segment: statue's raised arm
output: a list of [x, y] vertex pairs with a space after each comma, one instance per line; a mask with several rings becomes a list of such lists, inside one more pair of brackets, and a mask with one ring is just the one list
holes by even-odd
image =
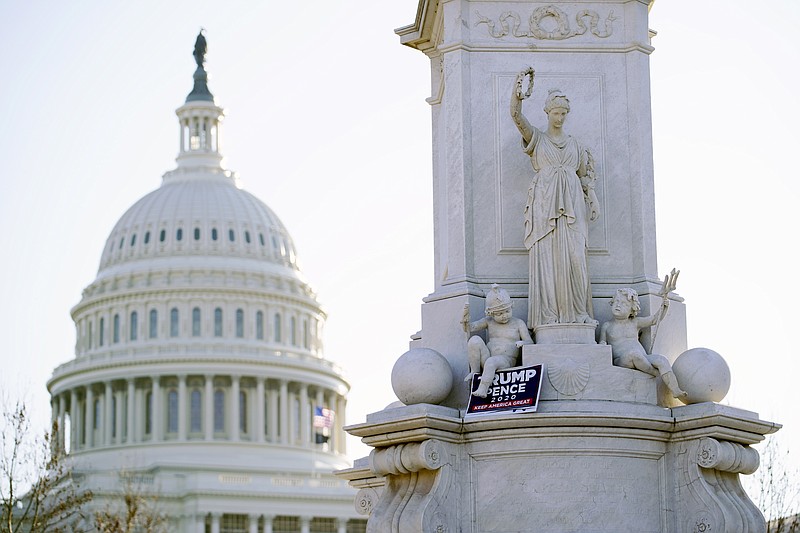
[[[522, 112], [522, 102], [532, 94], [534, 83], [534, 70], [531, 66], [517, 74], [517, 76], [511, 92], [510, 107], [511, 116], [523, 137], [524, 144], [529, 144], [534, 135], [534, 131], [538, 131], [535, 127], [531, 125]], [[527, 89], [523, 86], [527, 77], [528, 83]]]

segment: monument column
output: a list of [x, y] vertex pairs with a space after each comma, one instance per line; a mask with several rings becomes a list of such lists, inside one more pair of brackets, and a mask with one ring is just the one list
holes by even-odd
[[178, 440], [183, 441], [187, 439], [187, 395], [186, 380], [187, 378], [185, 374], [178, 375]]
[[279, 435], [281, 444], [289, 444], [289, 413], [290, 415], [289, 400], [288, 385], [287, 381], [282, 379], [279, 386], [280, 402], [279, 408], [280, 410], [280, 426]]
[[[536, 71], [532, 95], [525, 103], [523, 112], [539, 130], [548, 124], [543, 108], [549, 90], [558, 89], [567, 95], [572, 105], [563, 130], [576, 138], [593, 153], [600, 215], [588, 228], [588, 267], [595, 318], [602, 322], [610, 316], [608, 302], [618, 287], [633, 287], [642, 299], [642, 314], [650, 313], [660, 286], [656, 258], [649, 72], [648, 1], [630, 0], [577, 4], [557, 0], [547, 4], [501, 0], [421, 0], [414, 24], [396, 30], [402, 43], [423, 52], [431, 61], [433, 151], [434, 291], [423, 300], [421, 336], [413, 346], [435, 349], [447, 358], [453, 369], [453, 380], [462, 380], [468, 370], [464, 356], [464, 336], [456, 325], [465, 303], [471, 303], [472, 321], [481, 317], [484, 293], [497, 282], [513, 297], [515, 317], [526, 319], [529, 276], [529, 260], [524, 237], [526, 199], [534, 174], [530, 157], [521, 149], [519, 133], [508, 111], [516, 74], [530, 66]], [[686, 348], [684, 310], [676, 297], [659, 338], [659, 352], [673, 359]], [[465, 403], [460, 387], [445, 402], [454, 407]]]
[[94, 394], [90, 383], [86, 388], [85, 411], [84, 425], [85, 427], [85, 448], [92, 448], [94, 445], [94, 432], [96, 421], [95, 417], [94, 398]]
[[205, 441], [211, 441], [214, 437], [214, 432], [213, 387], [213, 375], [207, 374], [205, 375], [204, 390], [204, 401], [203, 424], [205, 435]]
[[236, 375], [232, 375], [231, 378], [232, 384], [231, 388], [230, 415], [230, 439], [237, 442], [240, 438], [240, 376]]
[[122, 444], [123, 440], [123, 402], [125, 393], [120, 389], [113, 393], [116, 402], [115, 415], [115, 424], [114, 428], [115, 436], [113, 440], [115, 444]]
[[105, 384], [105, 391], [103, 397], [103, 414], [103, 446], [109, 446], [112, 444], [113, 424], [114, 405], [113, 398], [113, 387], [111, 382], [107, 381]]
[[256, 380], [255, 417], [254, 429], [256, 442], [263, 443], [265, 436], [265, 391], [264, 386], [265, 378], [258, 376]]
[[131, 443], [136, 442], [135, 427], [135, 379], [130, 377], [127, 381], [127, 388], [126, 405], [127, 409], [126, 424], [126, 442]]
[[160, 376], [156, 376], [152, 378], [152, 396], [151, 419], [151, 438], [153, 442], [157, 442], [161, 440], [161, 435], [162, 431], [161, 427], [162, 414], [161, 399]]
[[278, 442], [278, 424], [279, 416], [278, 401], [279, 403], [278, 391], [272, 386], [268, 386], [268, 401], [267, 405], [268, 409], [267, 421], [269, 442]]
[[69, 410], [71, 426], [70, 429], [70, 453], [74, 452], [78, 447], [78, 424], [77, 422], [79, 417], [78, 410], [78, 398], [77, 391], [74, 387], [70, 392], [70, 401]]
[[299, 407], [300, 411], [299, 415], [300, 433], [300, 438], [302, 446], [308, 446], [311, 441], [311, 426], [309, 408], [308, 386], [304, 383], [299, 386]]

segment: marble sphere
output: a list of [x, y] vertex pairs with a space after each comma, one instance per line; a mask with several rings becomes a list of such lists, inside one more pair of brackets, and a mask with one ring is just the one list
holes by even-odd
[[439, 404], [448, 396], [452, 387], [453, 380], [451, 368], [446, 358], [437, 351], [427, 348], [414, 348], [400, 356], [392, 369], [391, 378], [392, 387], [398, 399], [406, 405], [425, 403], [430, 404]]
[[721, 402], [729, 390], [731, 381], [730, 369], [721, 355], [714, 351], [706, 348], [699, 347], [690, 349], [680, 354], [672, 365], [673, 371], [681, 388], [689, 395], [681, 400], [684, 404], [690, 404], [706, 402]]

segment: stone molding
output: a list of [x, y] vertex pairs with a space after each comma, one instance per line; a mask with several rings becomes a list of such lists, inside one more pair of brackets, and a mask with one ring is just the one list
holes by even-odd
[[[532, 38], [544, 40], [562, 40], [586, 34], [587, 30], [597, 38], [608, 38], [613, 32], [613, 23], [617, 18], [611, 9], [603, 22], [603, 28], [599, 27], [600, 17], [597, 12], [587, 9], [579, 11], [574, 18], [577, 27], [572, 28], [570, 24], [570, 18], [565, 12], [554, 5], [548, 5], [535, 8], [528, 19], [529, 27], [527, 31], [520, 31], [521, 17], [519, 13], [514, 11], [507, 11], [501, 14], [496, 22], [476, 11], [475, 14], [478, 20], [474, 25], [486, 24], [490, 36], [497, 39], [510, 35], [516, 38]], [[547, 18], [554, 18], [557, 25], [557, 31], [547, 31], [540, 24]], [[589, 25], [583, 20], [589, 18]], [[509, 20], [513, 25], [509, 27]], [[500, 29], [496, 28], [499, 22]]]
[[[367, 422], [344, 428], [375, 448], [368, 458], [337, 474], [359, 490], [355, 510], [369, 516], [368, 533], [452, 531], [483, 531], [487, 518], [479, 513], [503, 514], [484, 503], [484, 498], [508, 498], [515, 490], [532, 491], [521, 480], [533, 481], [536, 469], [563, 469], [564, 478], [548, 485], [561, 491], [601, 481], [611, 492], [598, 493], [600, 500], [613, 507], [618, 504], [617, 493], [629, 485], [649, 490], [634, 493], [637, 503], [624, 520], [635, 520], [638, 512], [660, 531], [679, 532], [726, 531], [763, 532], [763, 517], [741, 488], [738, 475], [754, 473], [758, 466], [758, 452], [749, 446], [778, 429], [780, 425], [760, 420], [755, 413], [711, 403], [669, 408], [632, 402], [574, 400], [540, 401], [539, 412], [464, 418], [457, 409], [423, 404], [389, 409], [368, 415]], [[512, 472], [528, 469], [506, 485], [484, 487], [495, 471]], [[510, 517], [506, 526], [514, 531], [520, 524]], [[546, 509], [533, 502], [529, 514]], [[625, 464], [631, 464], [637, 474], [625, 473]], [[650, 475], [653, 479], [644, 484], [638, 477]], [[537, 483], [547, 483], [548, 476], [536, 478]], [[552, 531], [562, 531], [554, 523]]]
[[370, 467], [373, 474], [385, 477], [387, 483], [380, 494], [373, 488], [361, 489], [356, 498], [356, 509], [364, 514], [369, 514], [371, 518], [367, 525], [367, 533], [397, 533], [417, 531], [441, 533], [451, 531], [457, 517], [459, 507], [455, 482], [457, 477], [453, 471], [454, 452], [449, 444], [432, 439], [417, 443], [409, 443], [373, 450], [370, 456]]

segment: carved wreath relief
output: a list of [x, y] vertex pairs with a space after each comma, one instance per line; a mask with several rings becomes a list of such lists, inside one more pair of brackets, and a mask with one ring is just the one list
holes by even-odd
[[[577, 28], [571, 29], [568, 15], [564, 11], [553, 5], [537, 7], [529, 17], [529, 30], [520, 32], [521, 18], [518, 13], [511, 11], [504, 12], [496, 22], [475, 11], [476, 16], [480, 19], [474, 26], [486, 23], [490, 35], [495, 38], [501, 38], [509, 34], [519, 38], [527, 38], [531, 37], [544, 40], [562, 40], [585, 34], [587, 30], [599, 38], [607, 38], [613, 33], [612, 23], [616, 18], [613, 11], [610, 11], [604, 22], [604, 30], [599, 29], [599, 22], [600, 18], [597, 12], [586, 9], [579, 12], [575, 17]], [[542, 22], [551, 17], [556, 24], [556, 30], [548, 31], [542, 27]], [[589, 27], [585, 23], [585, 18], [589, 18]], [[509, 18], [513, 23], [513, 27], [509, 28]], [[496, 28], [498, 23], [501, 28]]]

